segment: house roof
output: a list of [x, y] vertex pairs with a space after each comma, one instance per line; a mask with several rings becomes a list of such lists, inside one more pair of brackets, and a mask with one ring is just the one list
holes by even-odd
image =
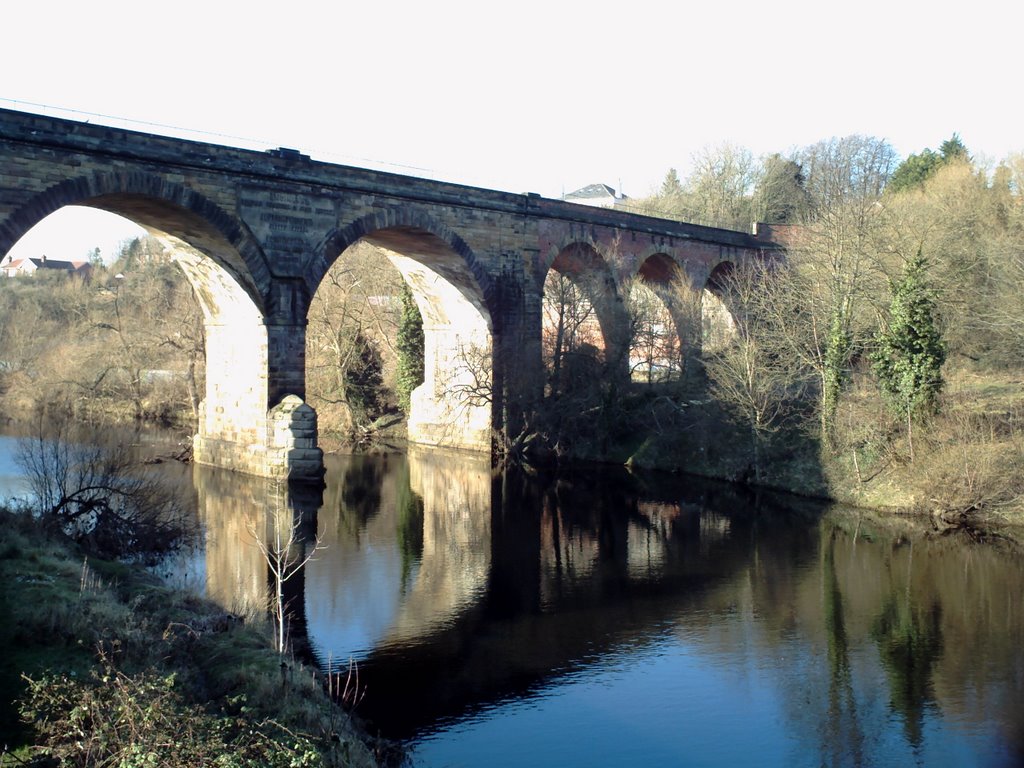
[[36, 258], [32, 257], [11, 259], [9, 256], [0, 263], [0, 267], [8, 274], [15, 272], [30, 272], [40, 269], [56, 270], [67, 272], [83, 272], [88, 270], [91, 266], [88, 261], [80, 260], [70, 261], [40, 257]]
[[616, 197], [616, 190], [605, 184], [600, 183], [589, 185], [564, 196], [563, 199], [590, 199], [608, 197]]
[[44, 269], [54, 269], [68, 271], [75, 271], [85, 262], [77, 262], [51, 259], [44, 257], [39, 258], [29, 258], [28, 261], [31, 261], [37, 268]]

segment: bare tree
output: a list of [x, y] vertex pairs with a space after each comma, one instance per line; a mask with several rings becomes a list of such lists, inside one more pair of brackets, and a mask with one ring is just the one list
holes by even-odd
[[898, 155], [888, 142], [874, 137], [852, 135], [846, 137], [829, 139], [804, 148], [797, 153], [795, 159], [800, 165], [806, 180], [809, 206], [808, 214], [812, 220], [831, 210], [842, 208], [854, 202], [869, 206], [879, 199], [898, 162]]
[[679, 349], [680, 377], [685, 377], [690, 370], [692, 361], [699, 358], [703, 347], [703, 309], [708, 289], [696, 289], [687, 278], [674, 279], [668, 287], [666, 304], [673, 318], [678, 337]]
[[722, 403], [737, 423], [748, 428], [755, 483], [763, 479], [763, 453], [768, 437], [776, 431], [790, 412], [791, 404], [800, 395], [801, 379], [797, 363], [780, 344], [779, 329], [772, 314], [764, 310], [772, 304], [773, 284], [776, 278], [770, 267], [757, 263], [736, 267], [721, 279], [721, 287], [737, 321], [738, 331], [731, 342], [704, 356], [705, 368], [709, 377], [712, 394]]
[[549, 387], [552, 392], [562, 391], [569, 386], [574, 371], [582, 357], [595, 362], [604, 344], [591, 289], [583, 280], [552, 270], [545, 282], [543, 306], [543, 331], [542, 342], [545, 360], [548, 367]]
[[[362, 430], [396, 404], [395, 397], [397, 373], [395, 342], [397, 338], [401, 309], [399, 297], [404, 280], [381, 250], [367, 243], [360, 243], [344, 253], [329, 271], [311, 303], [307, 336], [307, 378], [310, 403], [318, 410], [321, 427], [326, 431], [349, 433]], [[352, 386], [353, 379], [365, 365], [368, 354], [374, 354], [379, 362], [381, 377], [370, 408], [363, 407], [362, 388]]]
[[[665, 381], [679, 377], [682, 368], [680, 338], [675, 317], [669, 305], [640, 277], [631, 281], [625, 292], [630, 324], [630, 350], [629, 354], [631, 378], [651, 384], [657, 381]], [[665, 287], [670, 299], [674, 292], [670, 287]]]
[[886, 141], [855, 136], [822, 142], [797, 153], [807, 178], [809, 208], [805, 223], [788, 247], [790, 293], [780, 307], [793, 322], [782, 325], [792, 355], [817, 374], [820, 427], [824, 442], [831, 444], [839, 398], [848, 381], [851, 363], [872, 336], [877, 312], [885, 293], [886, 273], [882, 266], [883, 235], [890, 219], [879, 199], [897, 158]]
[[756, 174], [756, 164], [750, 150], [727, 143], [704, 149], [693, 156], [693, 168], [684, 185], [690, 211], [687, 220], [718, 227], [748, 231], [751, 221], [750, 196], [753, 191]]
[[17, 459], [24, 471], [43, 524], [81, 544], [98, 556], [149, 555], [171, 551], [191, 541], [195, 535], [195, 524], [191, 524], [181, 499], [142, 464], [125, 442], [103, 442], [100, 435], [73, 436], [68, 409], [37, 413], [35, 434], [20, 441]]
[[0, 334], [0, 359], [11, 361], [7, 398], [22, 406], [59, 400], [72, 402], [77, 416], [94, 421], [108, 416], [176, 422], [195, 418], [202, 385], [205, 344], [201, 311], [191, 288], [167, 251], [154, 241], [138, 239], [126, 244], [112, 269], [96, 266], [89, 282], [57, 274], [4, 282], [2, 295], [10, 304], [11, 320]]
[[142, 354], [147, 348], [143, 345], [138, 343], [131, 331], [136, 325], [128, 320], [122, 311], [120, 297], [123, 274], [117, 274], [111, 285], [113, 315], [106, 315], [111, 319], [105, 319], [96, 323], [96, 328], [111, 331], [114, 335], [120, 348], [120, 354], [108, 357], [109, 364], [103, 371], [96, 384], [102, 382], [112, 370], [121, 370], [127, 379], [128, 391], [133, 406], [136, 421], [141, 421], [143, 416], [142, 387]]
[[11, 279], [0, 280], [0, 317], [4, 318], [0, 326], [0, 382], [4, 383], [0, 391], [17, 384], [16, 379], [34, 379], [41, 358], [60, 338], [57, 324], [38, 302], [25, 300], [10, 289]]
[[1012, 356], [1017, 362], [1024, 361], [1024, 305], [1019, 298], [1024, 292], [1024, 250], [1018, 248], [1007, 256], [1002, 265], [1001, 279], [997, 281], [995, 294], [984, 315], [984, 321], [995, 338], [1004, 342], [1008, 350], [1012, 350]]
[[111, 268], [95, 280], [96, 290], [91, 294], [87, 321], [76, 329], [85, 356], [71, 378], [87, 397], [131, 402], [134, 419], [166, 420], [187, 407], [193, 419], [197, 417], [205, 358], [205, 339], [202, 312], [192, 287], [173, 260], [174, 252], [155, 238], [138, 238], [125, 244]]
[[459, 345], [455, 358], [455, 363], [450, 380], [449, 391], [453, 401], [463, 406], [476, 407], [490, 404], [493, 400], [492, 352], [489, 346], [472, 343]]
[[315, 556], [317, 552], [325, 548], [319, 535], [315, 538], [311, 547], [303, 539], [301, 532], [301, 518], [294, 513], [289, 504], [287, 484], [275, 480], [268, 498], [267, 534], [261, 535], [253, 526], [248, 530], [268, 566], [272, 584], [269, 608], [274, 621], [276, 650], [283, 654], [287, 648], [287, 624], [289, 607], [285, 598], [284, 585], [302, 570]]
[[180, 319], [173, 327], [166, 327], [164, 335], [160, 342], [161, 346], [173, 349], [178, 354], [185, 358], [185, 380], [186, 393], [193, 420], [198, 422], [200, 405], [202, 397], [206, 360], [206, 342], [203, 316], [194, 290], [183, 291], [172, 316]]

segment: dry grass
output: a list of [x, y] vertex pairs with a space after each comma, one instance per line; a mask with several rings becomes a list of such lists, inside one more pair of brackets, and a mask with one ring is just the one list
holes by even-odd
[[[192, 595], [163, 587], [147, 574], [116, 563], [84, 559], [62, 543], [45, 540], [27, 515], [2, 511], [0, 521], [0, 604], [7, 618], [0, 628], [0, 665], [5, 688], [18, 687], [11, 699], [30, 695], [41, 701], [74, 703], [67, 696], [83, 696], [105, 701], [105, 694], [94, 687], [114, 678], [133, 691], [136, 684], [147, 691], [153, 681], [174, 679], [174, 697], [181, 697], [182, 712], [202, 712], [232, 719], [249, 718], [254, 724], [271, 722], [299, 735], [321, 752], [323, 765], [375, 765], [374, 757], [343, 712], [325, 695], [323, 681], [300, 663], [273, 652], [263, 621], [254, 625]], [[34, 754], [35, 735], [31, 729], [23, 733], [22, 756]], [[44, 678], [54, 682], [53, 697], [38, 685]], [[10, 726], [14, 711], [2, 713]], [[24, 673], [34, 682], [18, 681]]]
[[905, 424], [884, 411], [869, 381], [862, 379], [843, 399], [836, 452], [822, 458], [835, 498], [867, 507], [930, 515], [938, 525], [972, 524], [979, 521], [1020, 524], [1024, 517], [1024, 379], [1019, 371], [986, 374], [960, 369], [947, 372], [947, 387], [941, 399], [939, 414], [922, 423], [913, 424], [913, 447]]
[[[1024, 542], [1024, 370], [984, 371], [950, 365], [944, 371], [947, 381], [938, 416], [912, 426], [913, 447], [905, 423], [888, 411], [873, 378], [867, 369], [859, 371], [841, 399], [831, 446], [820, 441], [820, 428], [810, 402], [803, 411], [796, 402], [790, 421], [767, 441], [762, 485], [803, 495], [828, 498], [855, 506], [889, 513], [929, 516], [936, 527], [961, 526], [1003, 531]], [[715, 402], [705, 398], [688, 402], [639, 423], [633, 434], [647, 437], [633, 446], [629, 462], [639, 467], [677, 470], [732, 481], [751, 482], [749, 438], [729, 421]]]

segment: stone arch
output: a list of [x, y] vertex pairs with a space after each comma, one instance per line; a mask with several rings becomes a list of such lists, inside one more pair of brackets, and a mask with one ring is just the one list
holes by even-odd
[[[628, 370], [628, 348], [629, 326], [628, 319], [613, 269], [597, 248], [588, 242], [574, 241], [564, 245], [547, 259], [546, 270], [539, 276], [542, 280], [540, 292], [544, 309], [545, 358], [551, 357], [551, 374], [556, 380], [561, 374], [561, 363], [566, 313], [576, 312], [577, 307], [566, 306], [566, 297], [553, 294], [558, 289], [552, 282], [554, 272], [565, 278], [573, 285], [560, 284], [562, 289], [570, 289], [569, 303], [583, 300], [583, 316], [577, 312], [571, 323], [585, 331], [584, 338], [592, 338], [595, 322], [600, 336], [600, 347], [588, 340], [585, 344], [597, 347], [589, 353], [603, 361], [606, 370], [617, 374]], [[592, 332], [586, 332], [588, 325]]]
[[701, 324], [700, 293], [693, 290], [690, 278], [674, 258], [664, 251], [654, 251], [642, 260], [636, 269], [635, 278], [660, 301], [660, 307], [653, 308], [657, 315], [665, 314], [669, 322], [664, 324], [661, 317], [633, 318], [632, 322], [641, 326], [634, 329], [634, 337], [631, 341], [631, 369], [634, 379], [641, 378], [650, 382], [678, 377], [684, 373], [687, 359], [699, 345]]
[[493, 288], [491, 277], [475, 254], [461, 236], [423, 212], [405, 207], [386, 209], [360, 218], [329, 233], [311, 261], [306, 274], [307, 284], [315, 291], [336, 259], [350, 246], [361, 239], [381, 238], [381, 233], [393, 233], [386, 238], [399, 245], [402, 233], [408, 233], [415, 237], [417, 233], [428, 235], [440, 242], [454, 255], [458, 257], [476, 285], [475, 289], [488, 313], [497, 317], [492, 311]]
[[541, 256], [537, 275], [542, 285], [551, 269], [556, 266], [556, 262], [564, 261], [567, 253], [580, 256], [592, 264], [596, 264], [609, 275], [614, 274], [610, 260], [603, 255], [601, 241], [598, 237], [598, 233], [593, 231], [581, 231], [576, 228], [570, 227], [568, 231], [561, 234], [561, 236], [548, 242], [548, 248]]
[[682, 269], [673, 258], [663, 251], [657, 251], [647, 256], [639, 265], [637, 269], [637, 275], [650, 285], [669, 286], [674, 282], [683, 279]]
[[490, 450], [492, 430], [495, 423], [494, 360], [495, 313], [491, 278], [471, 249], [458, 234], [416, 209], [395, 208], [368, 215], [330, 233], [311, 261], [305, 278], [312, 289], [318, 288], [332, 265], [349, 247], [360, 241], [374, 245], [400, 273], [411, 291], [424, 322], [424, 382], [412, 393], [407, 425], [410, 442], [477, 450]]
[[203, 195], [184, 185], [170, 181], [157, 174], [133, 171], [121, 173], [95, 173], [62, 181], [37, 194], [11, 214], [0, 226], [0, 252], [4, 253], [33, 226], [58, 209], [71, 205], [86, 206], [108, 211], [132, 220], [154, 233], [169, 236], [179, 245], [184, 243], [215, 260], [263, 313], [266, 307], [265, 297], [270, 281], [270, 274], [265, 254], [240, 221]]
[[702, 329], [702, 344], [704, 349], [711, 351], [720, 348], [734, 338], [737, 331], [737, 321], [731, 308], [728, 292], [729, 276], [737, 266], [734, 261], [726, 259], [718, 262], [709, 272], [702, 289], [701, 313]]

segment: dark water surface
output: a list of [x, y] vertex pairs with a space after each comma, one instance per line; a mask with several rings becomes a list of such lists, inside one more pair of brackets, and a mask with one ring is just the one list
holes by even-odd
[[[1010, 766], [1024, 760], [1024, 565], [1019, 553], [999, 544], [983, 544], [791, 498], [752, 495], [687, 478], [634, 476], [618, 468], [559, 475], [493, 475], [485, 460], [422, 450], [405, 455], [330, 457], [326, 491], [291, 503], [305, 513], [307, 543], [314, 527], [324, 547], [290, 586], [296, 623], [322, 665], [340, 668], [354, 658], [365, 695], [357, 710], [373, 731], [408, 743], [419, 766], [846, 766]], [[221, 473], [196, 470], [200, 510], [209, 532], [204, 571], [208, 593], [229, 604], [265, 600], [267, 573], [246, 532], [258, 521], [262, 485]]]
[[[268, 576], [250, 532], [266, 525], [268, 510], [287, 508], [300, 519], [307, 553], [318, 535], [323, 547], [286, 588], [294, 611], [292, 634], [307, 643], [323, 667], [357, 662], [364, 696], [357, 709], [372, 731], [406, 742], [417, 766], [1007, 766], [1024, 764], [1024, 558], [1007, 545], [933, 534], [915, 525], [785, 497], [751, 494], [689, 478], [633, 475], [613, 468], [567, 474], [493, 475], [486, 460], [420, 449], [407, 454], [329, 457], [326, 490], [286, 495], [268, 481], [200, 468], [170, 469], [195, 497], [207, 535], [205, 551], [182, 565], [178, 577], [232, 608], [266, 604]], [[6, 443], [0, 443], [0, 477], [4, 471]]]

